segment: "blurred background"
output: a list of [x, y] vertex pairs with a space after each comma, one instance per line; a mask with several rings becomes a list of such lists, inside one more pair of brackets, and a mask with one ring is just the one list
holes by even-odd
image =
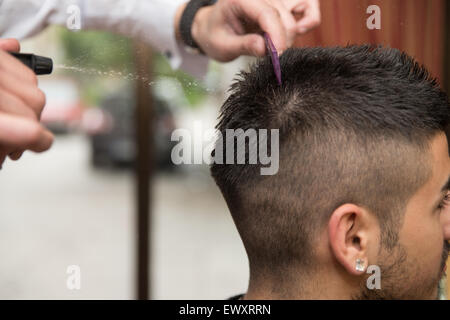
[[[164, 56], [152, 54], [151, 79], [141, 78], [136, 71], [135, 47], [131, 39], [101, 32], [72, 32], [60, 27], [51, 27], [38, 36], [22, 42], [22, 52], [32, 52], [54, 58], [55, 68], [53, 75], [39, 77], [39, 86], [47, 95], [47, 103], [41, 119], [57, 136], [51, 151], [40, 155], [26, 153], [18, 163], [8, 162], [0, 172], [0, 299], [41, 298], [135, 299], [136, 254], [136, 190], [134, 170], [137, 151], [135, 140], [136, 85], [140, 82], [152, 96], [154, 115], [152, 152], [154, 159], [151, 205], [153, 216], [151, 220], [151, 292], [154, 299], [222, 299], [246, 291], [247, 265], [245, 253], [226, 206], [205, 165], [175, 166], [171, 160], [171, 133], [177, 128], [193, 129], [196, 121], [200, 122], [204, 130], [213, 128], [227, 87], [235, 73], [246, 63], [244, 59], [225, 65], [211, 64], [206, 80], [201, 82], [180, 71], [172, 71]], [[68, 290], [66, 286], [68, 265], [79, 265], [81, 270], [81, 290]]]
[[[52, 150], [41, 155], [26, 153], [18, 163], [7, 162], [0, 174], [0, 299], [133, 299], [137, 297], [137, 275], [145, 267], [150, 275], [150, 297], [156, 299], [224, 299], [246, 291], [248, 276], [247, 258], [226, 206], [205, 165], [174, 166], [170, 158], [172, 146], [171, 135], [176, 128], [192, 130], [199, 121], [203, 130], [213, 128], [228, 88], [237, 71], [248, 66], [251, 58], [241, 58], [229, 64], [211, 63], [207, 77], [201, 82], [180, 71], [173, 71], [163, 56], [156, 53], [149, 54], [143, 46], [123, 37], [107, 33], [90, 31], [72, 32], [60, 27], [51, 27], [37, 36], [22, 42], [22, 51], [52, 57], [56, 67], [53, 75], [40, 77], [38, 84], [47, 95], [47, 104], [41, 120], [57, 135]], [[450, 93], [450, 4], [444, 0], [322, 0], [322, 26], [308, 35], [297, 40], [296, 46], [314, 46], [345, 45], [349, 43], [379, 43], [405, 50], [427, 66]], [[142, 184], [134, 168], [142, 168], [136, 160], [138, 152], [136, 127], [140, 112], [137, 108], [142, 98], [146, 90], [152, 121], [147, 135], [148, 153], [152, 160], [148, 197], [136, 196]], [[137, 231], [137, 218], [146, 208], [138, 199], [146, 201], [150, 211], [148, 250], [148, 265], [138, 268]], [[373, 3], [381, 7], [381, 30], [368, 30], [366, 26], [366, 8]], [[81, 268], [81, 290], [68, 290], [66, 270], [72, 264]], [[141, 71], [143, 54], [151, 65], [148, 71]]]

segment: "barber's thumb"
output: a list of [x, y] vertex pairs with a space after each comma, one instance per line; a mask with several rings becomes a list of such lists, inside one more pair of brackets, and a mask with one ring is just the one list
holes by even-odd
[[235, 37], [234, 41], [235, 41], [234, 45], [240, 56], [241, 55], [247, 55], [259, 57], [264, 56], [266, 53], [265, 41], [262, 35], [255, 34], [249, 34]]

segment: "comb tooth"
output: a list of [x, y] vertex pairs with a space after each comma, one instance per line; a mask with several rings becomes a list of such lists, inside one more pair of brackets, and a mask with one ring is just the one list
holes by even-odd
[[281, 75], [281, 70], [278, 53], [270, 37], [267, 33], [264, 33], [264, 36], [266, 44], [267, 50], [270, 54], [271, 55], [271, 59], [278, 84], [280, 85], [282, 84]]

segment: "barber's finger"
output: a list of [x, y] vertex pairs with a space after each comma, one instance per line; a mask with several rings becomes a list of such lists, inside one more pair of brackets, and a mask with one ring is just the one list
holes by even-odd
[[[3, 92], [7, 92], [21, 100], [35, 113], [38, 120], [42, 111], [44, 107], [46, 101], [45, 94], [35, 85], [21, 81], [21, 79], [17, 78], [12, 75], [8, 73], [3, 73], [0, 77], [0, 90]], [[12, 103], [11, 98], [9, 102]]]
[[0, 50], [0, 70], [2, 73], [5, 72], [14, 76], [24, 82], [34, 84], [32, 85], [37, 85], [38, 81], [36, 76], [34, 72], [28, 67], [10, 54], [4, 51]]
[[23, 155], [23, 151], [17, 151], [15, 152], [14, 152], [10, 154], [9, 153], [9, 158], [14, 161], [15, 161], [19, 160], [22, 156]]
[[12, 52], [19, 52], [20, 50], [20, 43], [15, 39], [0, 39], [0, 50], [2, 50]]
[[42, 152], [48, 150], [51, 146], [53, 142], [53, 135], [38, 123], [38, 122], [16, 116], [0, 113], [0, 145], [6, 146], [16, 150], [24, 150], [28, 149], [37, 152]]
[[245, 18], [249, 19], [258, 24], [259, 28], [269, 34], [276, 48], [280, 53], [286, 49], [287, 47], [286, 31], [281, 18], [280, 12], [273, 6], [266, 2], [262, 1], [253, 1], [243, 0], [238, 2], [236, 1]]
[[283, 23], [286, 35], [286, 41], [287, 47], [291, 47], [295, 39], [297, 32], [297, 27], [295, 19], [290, 10], [287, 9], [282, 1], [276, 0], [272, 0], [271, 4], [277, 9], [280, 15], [282, 23]]
[[11, 92], [6, 91], [2, 88], [0, 88], [0, 111], [4, 113], [9, 114], [21, 116], [28, 118], [32, 120], [38, 120], [39, 115], [32, 108], [27, 105], [20, 99], [16, 95], [9, 93]]
[[[304, 8], [303, 13], [304, 11], [304, 15], [297, 23], [297, 31], [300, 33], [305, 33], [321, 24], [321, 17], [320, 6], [318, 1], [313, 1], [308, 4], [309, 5]], [[294, 8], [294, 12], [298, 10], [298, 8]]]
[[298, 13], [298, 10], [304, 11], [304, 10], [308, 4], [308, 1], [312, 1], [310, 0], [281, 0], [281, 1], [283, 4], [289, 11], [294, 12], [294, 7]]
[[[246, 35], [231, 35], [224, 38], [224, 44], [225, 42], [227, 47], [226, 49], [233, 53], [234, 56], [248, 55], [251, 56], [261, 57], [266, 54], [266, 50], [264, 38], [260, 35], [256, 34], [248, 34]], [[229, 57], [232, 59], [235, 57]]]

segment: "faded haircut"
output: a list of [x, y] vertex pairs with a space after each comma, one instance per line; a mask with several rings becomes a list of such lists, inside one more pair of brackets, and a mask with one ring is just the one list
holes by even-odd
[[314, 239], [325, 228], [332, 212], [342, 204], [352, 203], [366, 208], [377, 217], [381, 230], [381, 242], [387, 248], [393, 248], [398, 240], [398, 232], [408, 200], [431, 176], [430, 140], [449, 126], [450, 109], [448, 99], [424, 67], [399, 50], [365, 45], [328, 48], [299, 48], [287, 50], [280, 58], [283, 81], [281, 87], [277, 84], [270, 58], [261, 59], [246, 72], [241, 73], [230, 89], [230, 96], [223, 105], [217, 129], [224, 135], [226, 129], [279, 129], [279, 172], [272, 176], [262, 176], [258, 165], [212, 164], [211, 172], [225, 199], [249, 256], [250, 268], [273, 273], [294, 266], [309, 267], [314, 260]]

